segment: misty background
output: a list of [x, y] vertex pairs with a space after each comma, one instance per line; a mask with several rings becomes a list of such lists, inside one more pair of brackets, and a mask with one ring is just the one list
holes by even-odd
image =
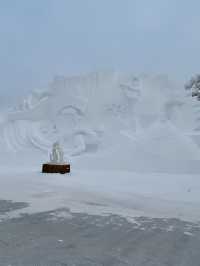
[[55, 75], [70, 75], [102, 70], [115, 70], [125, 72], [158, 74], [163, 73], [181, 81], [185, 81], [193, 74], [199, 71], [198, 55], [200, 51], [200, 38], [198, 32], [200, 21], [199, 10], [200, 4], [198, 0], [122, 0], [36, 0], [32, 1], [22, 0], [0, 0], [0, 71], [1, 75], [0, 82], [0, 102], [1, 106], [12, 103], [33, 89], [46, 87]]

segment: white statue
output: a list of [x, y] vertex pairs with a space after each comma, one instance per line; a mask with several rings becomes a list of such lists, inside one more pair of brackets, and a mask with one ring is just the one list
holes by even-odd
[[64, 153], [61, 147], [60, 146], [59, 142], [55, 142], [53, 145], [52, 152], [50, 154], [50, 162], [53, 164], [60, 164], [64, 163]]

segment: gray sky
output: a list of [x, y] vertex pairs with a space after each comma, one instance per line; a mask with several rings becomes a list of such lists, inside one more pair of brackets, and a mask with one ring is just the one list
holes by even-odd
[[200, 6], [200, 0], [96, 0], [0, 0], [0, 92], [1, 102], [6, 100], [11, 101], [13, 95], [18, 97], [35, 88], [45, 87], [54, 75], [61, 74], [67, 75], [99, 70], [110, 69], [139, 73], [166, 73], [173, 78], [185, 80], [193, 73], [199, 72], [200, 37], [199, 32], [200, 18], [199, 14]]

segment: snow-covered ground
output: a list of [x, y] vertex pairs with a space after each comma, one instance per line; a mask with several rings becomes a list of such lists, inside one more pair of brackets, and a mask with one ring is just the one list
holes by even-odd
[[69, 175], [55, 175], [57, 174], [47, 175], [42, 174], [35, 168], [30, 168], [25, 170], [17, 169], [1, 171], [1, 185], [0, 190], [1, 198], [4, 199], [30, 203], [30, 206], [22, 210], [9, 213], [10, 216], [25, 212], [30, 213], [47, 211], [60, 208], [69, 208], [71, 212], [107, 215], [112, 213], [124, 216], [131, 220], [136, 216], [163, 217], [173, 217], [191, 221], [200, 221], [200, 184], [199, 175], [185, 175], [157, 173], [140, 173], [121, 171], [95, 171], [75, 170]]
[[[200, 152], [199, 145], [200, 141], [198, 113], [198, 103], [186, 94], [183, 89], [175, 85], [167, 78], [162, 76], [154, 77], [143, 76], [136, 78], [132, 75], [127, 75], [115, 73], [94, 73], [86, 76], [66, 78], [58, 77], [50, 84], [49, 88], [43, 91], [35, 91], [17, 107], [1, 114], [0, 125], [0, 164], [1, 168], [0, 177], [0, 194], [2, 199], [29, 202], [30, 206], [22, 212], [35, 212], [67, 207], [73, 212], [82, 212], [105, 215], [110, 213], [123, 215], [131, 220], [136, 216], [165, 217], [175, 217], [185, 220], [200, 221]], [[68, 175], [49, 175], [41, 174], [41, 165], [48, 160], [48, 153], [54, 140], [59, 140], [64, 147], [66, 158], [72, 164], [72, 173]], [[19, 214], [19, 210], [8, 215]]]

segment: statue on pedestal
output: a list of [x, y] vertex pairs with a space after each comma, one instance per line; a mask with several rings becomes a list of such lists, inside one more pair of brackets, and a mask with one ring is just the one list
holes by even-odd
[[70, 164], [65, 162], [64, 159], [64, 153], [61, 147], [60, 146], [59, 142], [56, 142], [53, 144], [52, 151], [50, 154], [50, 161], [49, 163], [43, 164], [42, 171], [44, 173], [62, 173], [60, 174], [70, 173]]
[[55, 142], [53, 145], [52, 152], [50, 154], [50, 163], [55, 164], [63, 164], [64, 162], [64, 153], [61, 147], [60, 146], [59, 142]]

